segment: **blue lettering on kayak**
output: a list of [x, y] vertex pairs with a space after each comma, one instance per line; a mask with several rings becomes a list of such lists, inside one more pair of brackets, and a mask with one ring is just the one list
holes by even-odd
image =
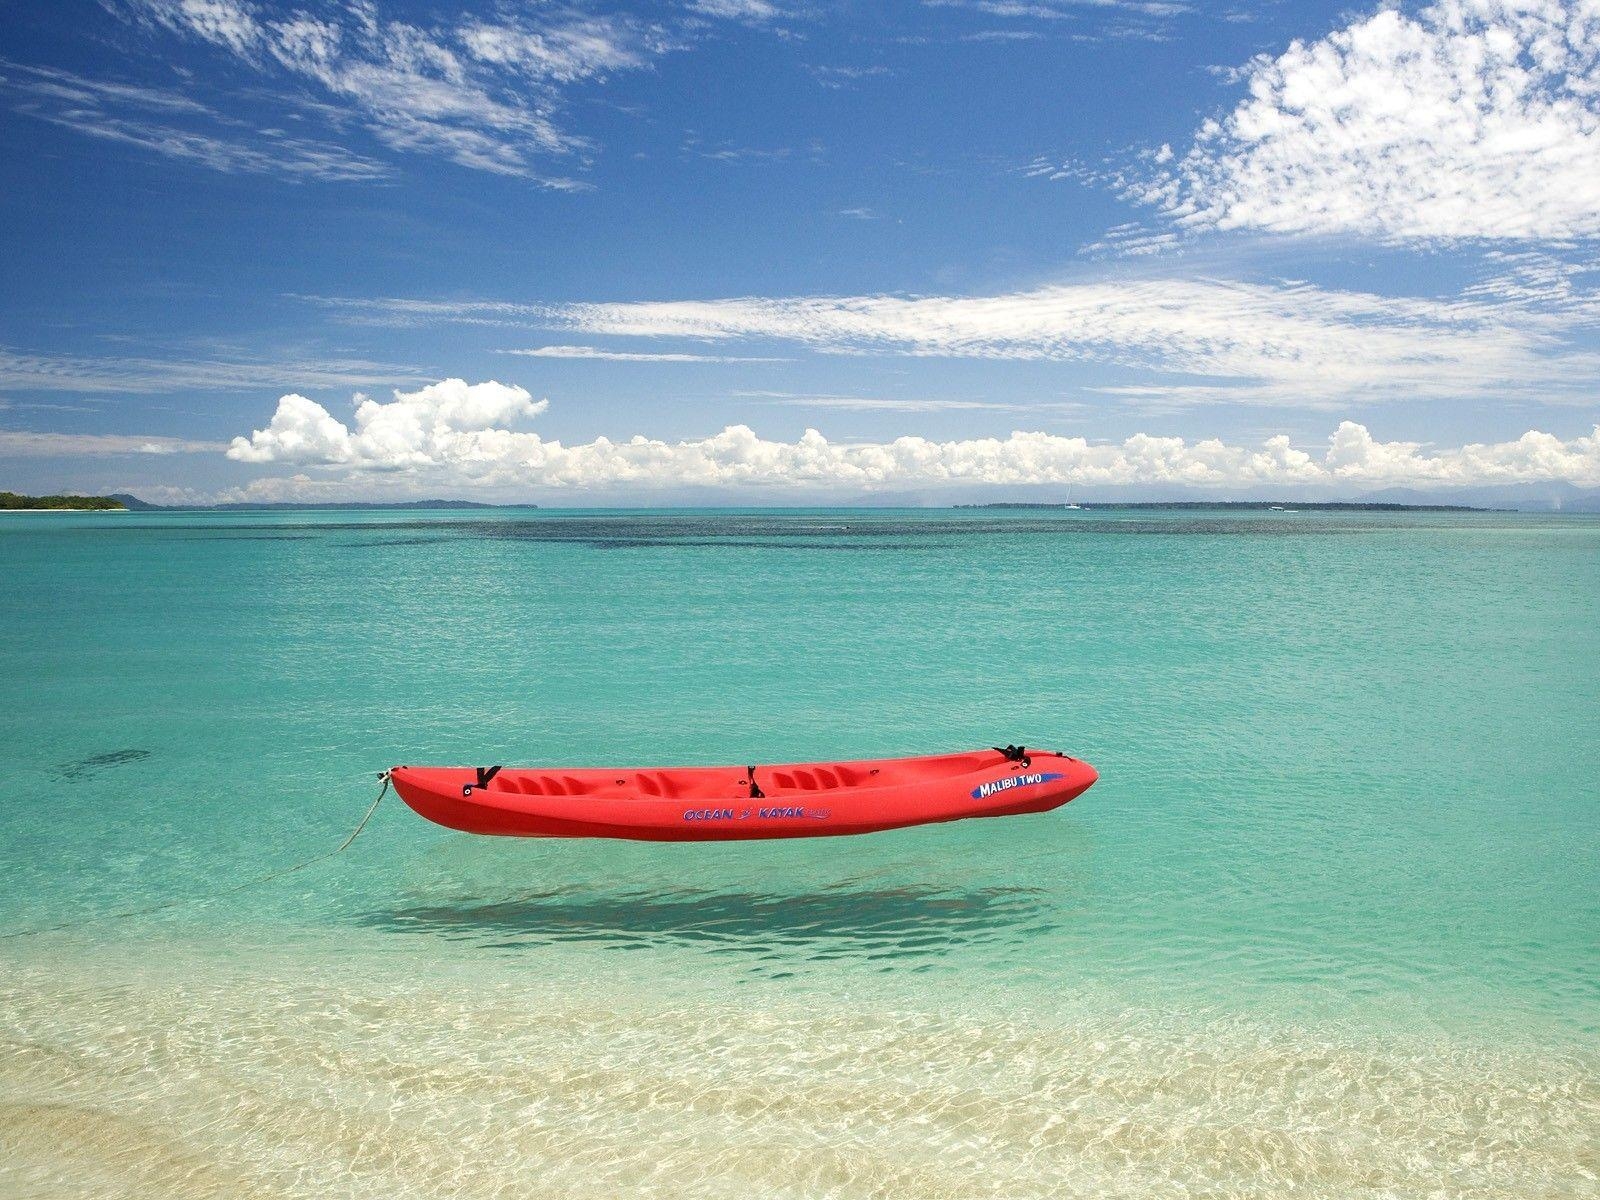
[[[807, 818], [825, 820], [831, 816], [831, 810], [821, 809], [810, 809], [794, 806], [771, 806], [759, 808], [754, 814], [760, 819]], [[736, 810], [730, 809], [708, 808], [683, 811], [682, 819], [687, 822], [708, 821], [743, 820], [751, 817], [751, 809]]]
[[971, 792], [972, 799], [984, 799], [997, 793], [1022, 787], [1029, 787], [1063, 778], [1061, 773], [1052, 772], [1013, 776], [981, 784]]
[[796, 806], [772, 806], [760, 808], [757, 815], [762, 818], [769, 819], [789, 819], [798, 818], [827, 819], [831, 814], [830, 810], [812, 809]]

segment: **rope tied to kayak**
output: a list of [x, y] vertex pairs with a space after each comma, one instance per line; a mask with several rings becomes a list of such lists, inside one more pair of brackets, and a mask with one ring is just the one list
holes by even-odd
[[0, 933], [0, 941], [76, 929], [99, 923], [133, 918], [188, 905], [203, 905], [295, 873], [332, 858], [346, 850], [366, 828], [391, 786], [391, 771], [385, 770], [377, 775], [382, 785], [377, 797], [348, 836], [335, 848], [313, 857], [244, 881], [232, 887], [200, 897], [181, 897], [138, 908], [96, 915], [46, 926]]

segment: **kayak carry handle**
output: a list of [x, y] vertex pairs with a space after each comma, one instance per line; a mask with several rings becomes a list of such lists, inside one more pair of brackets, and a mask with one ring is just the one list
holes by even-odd
[[991, 747], [1003, 755], [1007, 761], [1018, 763], [1025, 769], [1032, 765], [1025, 746], [1008, 744], [1004, 747]]

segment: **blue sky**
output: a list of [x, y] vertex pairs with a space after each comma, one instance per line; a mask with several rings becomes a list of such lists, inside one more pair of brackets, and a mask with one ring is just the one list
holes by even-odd
[[210, 0], [71, 0], [6, 7], [1, 68], [0, 487], [132, 491], [160, 501], [456, 495], [572, 503], [710, 497], [783, 499], [1061, 494], [1360, 494], [1382, 487], [1600, 481], [1600, 19], [1577, 3], [1462, 0], [1378, 10], [1315, 4], [1215, 5], [1175, 0], [920, 0], [883, 4], [731, 0], [635, 5]]

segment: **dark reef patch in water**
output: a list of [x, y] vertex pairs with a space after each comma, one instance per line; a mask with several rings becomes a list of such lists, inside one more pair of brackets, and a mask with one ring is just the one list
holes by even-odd
[[334, 544], [341, 549], [381, 549], [391, 547], [439, 545], [461, 539], [447, 535], [434, 537], [385, 538], [380, 537], [361, 541], [340, 542]]
[[872, 552], [891, 551], [922, 551], [949, 546], [947, 542], [924, 540], [901, 542], [857, 542], [851, 541], [821, 542], [737, 539], [684, 539], [608, 538], [584, 541], [585, 546], [596, 549], [632, 549], [670, 547], [679, 548], [804, 550]]
[[253, 533], [239, 532], [237, 533], [208, 533], [189, 540], [226, 541], [302, 541], [315, 540], [315, 535], [311, 533]]
[[380, 548], [462, 541], [521, 542], [576, 545], [609, 550], [649, 548], [775, 549], [859, 552], [877, 550], [900, 552], [949, 548], [965, 538], [1003, 543], [1105, 535], [1176, 537], [1233, 537], [1266, 538], [1355, 535], [1423, 527], [1455, 528], [1435, 513], [1426, 518], [1399, 514], [1345, 514], [1191, 511], [1162, 515], [1126, 509], [1127, 515], [1045, 512], [1000, 516], [967, 512], [912, 517], [898, 513], [841, 512], [830, 520], [814, 515], [670, 512], [565, 515], [552, 512], [533, 517], [405, 518], [392, 521], [279, 522], [220, 532], [214, 524], [193, 522], [143, 528], [136, 533], [179, 531], [222, 540], [305, 540], [330, 535], [356, 536], [336, 544], [342, 547]]
[[1237, 517], [1206, 517], [1105, 519], [1101, 518], [861, 517], [834, 524], [777, 516], [651, 514], [647, 516], [548, 518], [441, 522], [432, 526], [456, 537], [498, 541], [571, 542], [602, 549], [634, 548], [655, 546], [725, 548], [918, 550], [943, 547], [963, 538], [984, 539], [1074, 537], [1099, 534], [1189, 536], [1247, 535], [1260, 537], [1359, 532], [1346, 521], [1303, 522]]
[[106, 752], [59, 764], [53, 770], [64, 779], [88, 773], [95, 773], [119, 766], [148, 759], [154, 753], [150, 750], [129, 748]]

